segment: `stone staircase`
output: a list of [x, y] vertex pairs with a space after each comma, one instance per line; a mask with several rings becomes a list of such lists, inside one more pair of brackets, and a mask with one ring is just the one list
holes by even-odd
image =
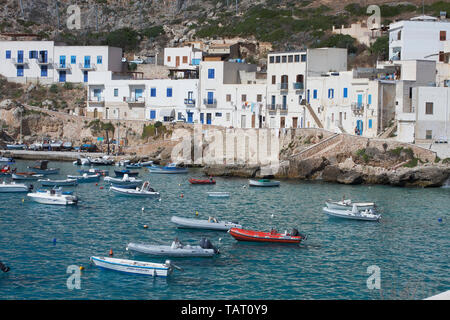
[[377, 136], [379, 138], [385, 139], [390, 137], [389, 136], [397, 129], [397, 124], [396, 122], [393, 126], [389, 127], [384, 131]]
[[317, 157], [338, 145], [342, 141], [341, 136], [342, 135], [337, 133], [312, 146], [309, 147], [296, 154], [290, 156], [289, 158], [292, 159], [303, 160], [308, 159], [313, 157]]
[[320, 120], [313, 109], [312, 108], [310, 104], [308, 103], [307, 102], [306, 106], [309, 112], [315, 121], [319, 128], [323, 128], [323, 126]]

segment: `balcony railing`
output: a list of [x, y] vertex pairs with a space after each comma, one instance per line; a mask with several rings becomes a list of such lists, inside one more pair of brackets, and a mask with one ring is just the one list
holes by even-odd
[[143, 97], [127, 97], [125, 101], [129, 104], [132, 105], [145, 105], [145, 98]]
[[351, 109], [353, 113], [358, 114], [362, 114], [364, 111], [364, 104], [360, 103], [351, 103]]
[[296, 90], [302, 90], [304, 89], [304, 85], [303, 82], [294, 82], [293, 85], [293, 89]]
[[217, 100], [215, 99], [204, 99], [203, 102], [206, 106], [208, 108], [216, 108], [217, 106]]
[[287, 90], [288, 90], [288, 83], [278, 83], [277, 86], [278, 90], [284, 90], [282, 91]]
[[195, 104], [195, 99], [184, 99], [184, 104], [190, 106], [196, 105]]
[[13, 64], [18, 65], [23, 65], [28, 64], [28, 59], [26, 58], [19, 59], [13, 58], [11, 59]]
[[91, 64], [79, 63], [78, 65], [79, 69], [87, 71], [85, 70], [94, 70], [96, 69], [96, 65], [95, 64]]
[[88, 102], [91, 103], [104, 103], [105, 101], [105, 100], [104, 96], [91, 96], [88, 98]]
[[65, 64], [55, 63], [54, 66], [56, 70], [70, 70], [71, 68], [70, 64]]
[[267, 107], [268, 111], [271, 112], [276, 112], [276, 104], [268, 104]]
[[36, 59], [36, 63], [40, 65], [45, 65], [52, 64], [52, 59], [46, 58], [48, 59], [42, 59], [44, 58], [40, 57]]
[[288, 111], [288, 107], [287, 104], [277, 104], [277, 109], [281, 110], [279, 111], [282, 112], [286, 112]]

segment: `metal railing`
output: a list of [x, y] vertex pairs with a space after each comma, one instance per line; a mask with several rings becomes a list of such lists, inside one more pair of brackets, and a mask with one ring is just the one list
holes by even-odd
[[26, 58], [19, 59], [15, 58], [12, 58], [11, 60], [13, 64], [18, 65], [24, 64], [28, 64], [28, 59]]
[[268, 104], [267, 107], [268, 111], [276, 111], [276, 104]]
[[278, 90], [288, 90], [288, 83], [278, 83], [277, 86]]
[[277, 104], [277, 109], [281, 110], [279, 111], [282, 112], [287, 112], [288, 110], [288, 105], [286, 104]]
[[126, 100], [127, 103], [132, 104], [145, 104], [145, 98], [143, 97], [127, 97]]
[[48, 58], [46, 59], [42, 59], [44, 58], [40, 57], [36, 59], [36, 63], [39, 64], [45, 65], [48, 64], [52, 64], [52, 59]]
[[55, 63], [54, 66], [56, 70], [69, 70], [71, 69], [71, 65], [69, 64], [65, 64]]
[[184, 104], [187, 105], [195, 105], [195, 99], [184, 99]]
[[351, 103], [351, 109], [353, 113], [360, 114], [364, 112], [364, 104], [362, 103]]
[[203, 102], [205, 106], [209, 108], [213, 108], [217, 107], [217, 100], [215, 99], [204, 99]]
[[96, 65], [94, 64], [89, 64], [79, 63], [78, 65], [79, 69], [84, 70], [94, 70], [96, 69]]
[[304, 88], [304, 83], [302, 82], [294, 82], [293, 85], [293, 89], [296, 90], [303, 90]]

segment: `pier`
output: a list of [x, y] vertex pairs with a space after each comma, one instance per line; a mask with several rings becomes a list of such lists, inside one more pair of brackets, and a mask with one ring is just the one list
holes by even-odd
[[9, 156], [15, 159], [30, 160], [39, 160], [62, 161], [72, 161], [76, 160], [81, 157], [89, 157], [93, 158], [100, 157], [106, 155], [102, 153], [96, 153], [69, 151], [44, 151], [22, 150], [1, 150], [0, 153], [3, 156]]

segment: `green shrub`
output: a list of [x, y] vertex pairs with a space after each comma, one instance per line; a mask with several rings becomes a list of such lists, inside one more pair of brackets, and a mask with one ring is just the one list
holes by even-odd
[[130, 28], [126, 27], [109, 32], [106, 38], [106, 44], [110, 46], [122, 48], [125, 51], [131, 51], [135, 50], [138, 46], [139, 42], [139, 36], [138, 32]]
[[50, 92], [55, 94], [58, 93], [59, 90], [57, 85], [56, 84], [52, 84], [49, 89]]
[[410, 167], [408, 168], [416, 167], [418, 163], [419, 158], [418, 160], [418, 158], [414, 158], [410, 160], [405, 164], [402, 166], [406, 167]]
[[161, 26], [153, 26], [151, 27], [146, 28], [142, 30], [141, 29], [141, 34], [146, 37], [150, 39], [151, 38], [155, 38], [160, 35], [164, 34], [164, 28]]

